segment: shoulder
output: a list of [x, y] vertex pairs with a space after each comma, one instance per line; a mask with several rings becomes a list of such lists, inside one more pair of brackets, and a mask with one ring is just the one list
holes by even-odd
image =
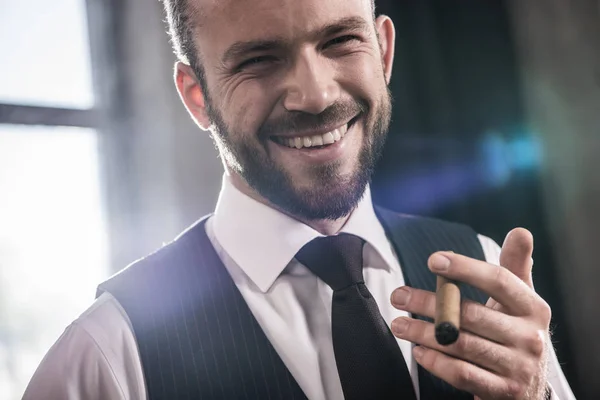
[[199, 220], [187, 229], [172, 241], [154, 252], [132, 263], [99, 285], [97, 295], [107, 292], [111, 293], [121, 300], [122, 294], [129, 292], [133, 293], [136, 286], [139, 288], [153, 275], [159, 275], [163, 273], [167, 273], [166, 269], [171, 269], [175, 266], [181, 265], [190, 255], [197, 251], [201, 251], [202, 243], [206, 241], [206, 222], [210, 217], [210, 215]]
[[477, 233], [469, 226], [464, 224], [428, 217], [398, 213], [381, 207], [375, 206], [375, 211], [378, 217], [386, 229], [391, 233], [402, 235], [421, 236], [424, 238], [430, 238], [436, 235], [452, 241], [457, 239], [472, 240], [477, 239]]
[[[98, 348], [106, 357], [110, 361], [120, 361], [112, 364], [121, 364], [124, 349], [128, 356], [137, 356], [137, 351], [131, 352], [135, 349], [135, 340], [129, 319], [119, 303], [110, 293], [104, 293], [96, 299], [96, 300], [71, 326], [78, 329], [84, 334], [90, 337]], [[113, 359], [117, 355], [118, 360]]]
[[375, 206], [376, 213], [388, 234], [398, 241], [422, 244], [428, 242], [435, 242], [437, 246], [445, 247], [462, 253], [466, 251], [477, 258], [482, 259], [494, 264], [498, 263], [500, 248], [495, 241], [478, 233], [471, 227], [462, 223], [452, 222], [434, 218], [399, 213]]
[[70, 325], [47, 353], [34, 375], [24, 395], [24, 399], [100, 399], [104, 398], [127, 399], [142, 399], [145, 392], [140, 362], [134, 337], [127, 318], [114, 298], [108, 294], [103, 294], [85, 312]]

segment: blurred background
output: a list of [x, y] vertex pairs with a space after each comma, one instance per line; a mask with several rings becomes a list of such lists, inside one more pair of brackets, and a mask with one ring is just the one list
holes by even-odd
[[[101, 280], [168, 241], [201, 216], [213, 210], [223, 169], [208, 135], [193, 126], [171, 83], [174, 58], [168, 42], [160, 1], [131, 0], [0, 0], [0, 399], [18, 399], [42, 357], [65, 327], [93, 302], [96, 286]], [[600, 246], [600, 46], [600, 0], [549, 0], [542, 2], [522, 0], [422, 0], [416, 1], [378, 0], [379, 12], [392, 16], [398, 32], [395, 69], [391, 86], [395, 101], [393, 123], [385, 153], [372, 184], [375, 202], [401, 212], [428, 215], [466, 223], [500, 243], [511, 228], [522, 225], [532, 231], [536, 240], [534, 276], [537, 290], [552, 305], [555, 349], [578, 399], [600, 399], [600, 342], [597, 338], [600, 327], [600, 268], [595, 246]]]

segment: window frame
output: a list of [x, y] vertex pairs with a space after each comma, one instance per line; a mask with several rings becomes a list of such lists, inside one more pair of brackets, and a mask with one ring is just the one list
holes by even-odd
[[62, 108], [4, 103], [0, 103], [0, 124], [15, 125], [32, 125], [55, 126], [63, 126], [87, 128], [98, 129], [98, 117], [95, 109], [78, 109]]

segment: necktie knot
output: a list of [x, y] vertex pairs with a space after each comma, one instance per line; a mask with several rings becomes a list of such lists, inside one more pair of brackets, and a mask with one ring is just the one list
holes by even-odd
[[354, 235], [343, 233], [335, 236], [321, 237], [315, 239], [303, 246], [297, 254], [295, 258], [304, 265], [334, 290], [340, 290], [353, 285], [364, 282], [362, 270], [363, 251], [364, 241], [360, 238]]

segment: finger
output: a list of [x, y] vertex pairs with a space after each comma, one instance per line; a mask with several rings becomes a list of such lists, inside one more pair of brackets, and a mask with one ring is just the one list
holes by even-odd
[[[514, 317], [505, 314], [470, 300], [463, 300], [461, 303], [461, 331], [467, 331], [501, 344], [510, 344], [515, 341], [515, 337], [520, 330], [519, 321]], [[412, 314], [430, 318], [434, 318], [436, 303], [436, 298], [434, 293], [427, 291], [406, 287], [402, 287], [397, 289], [392, 293], [391, 300], [393, 306], [398, 309], [408, 312]]]
[[467, 332], [462, 332], [455, 343], [447, 346], [443, 346], [438, 344], [435, 338], [435, 328], [434, 324], [427, 322], [410, 318], [401, 317], [394, 320], [392, 324], [392, 332], [397, 337], [428, 348], [436, 350], [482, 367], [488, 370], [493, 371], [503, 376], [510, 376], [515, 366], [515, 362], [514, 351], [506, 347]]
[[428, 260], [429, 268], [435, 273], [457, 281], [463, 282], [480, 289], [505, 307], [510, 315], [530, 315], [535, 306], [540, 300], [532, 289], [515, 275], [505, 268], [453, 253], [447, 252], [436, 252]]
[[533, 251], [533, 236], [529, 231], [523, 228], [516, 228], [509, 232], [506, 237], [500, 255], [500, 265], [506, 268], [526, 283], [529, 287], [533, 289], [532, 271], [533, 261], [532, 257]]
[[434, 375], [460, 390], [462, 390], [483, 398], [521, 398], [523, 394], [518, 385], [509, 379], [505, 379], [491, 372], [465, 361], [447, 355], [434, 349], [418, 346], [413, 349], [413, 354], [417, 362], [424, 368]]

